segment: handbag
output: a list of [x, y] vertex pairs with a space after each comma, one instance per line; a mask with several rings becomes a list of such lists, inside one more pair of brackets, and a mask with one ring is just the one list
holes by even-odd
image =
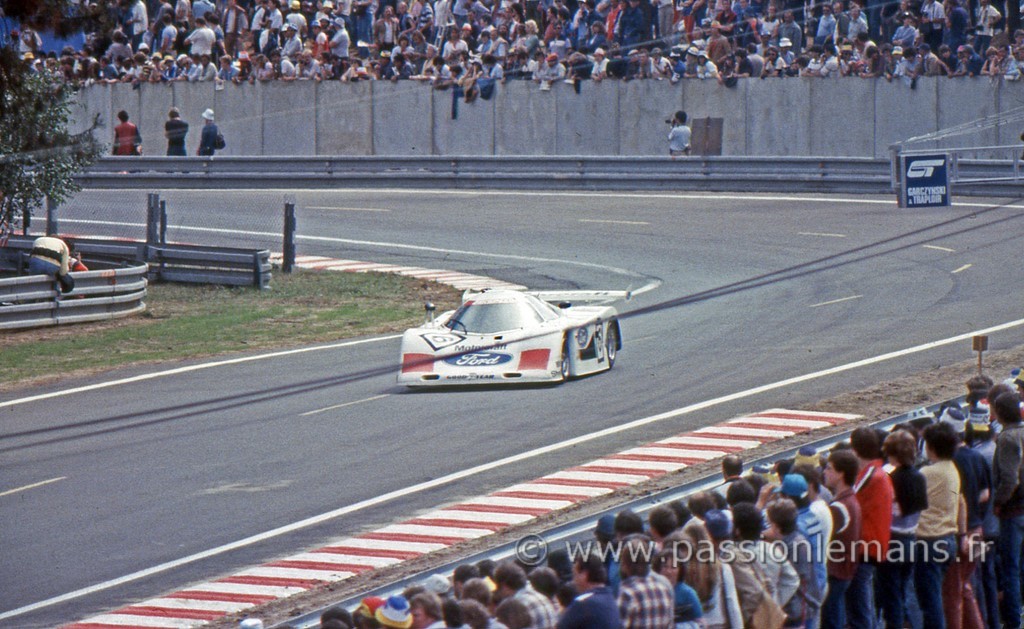
[[762, 598], [750, 619], [750, 629], [781, 629], [785, 623], [787, 616], [781, 607], [769, 593], [770, 585], [765, 576], [756, 563], [751, 563], [755, 574], [762, 585]]

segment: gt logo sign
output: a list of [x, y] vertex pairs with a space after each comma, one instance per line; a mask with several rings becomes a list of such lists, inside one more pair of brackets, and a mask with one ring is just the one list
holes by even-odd
[[928, 159], [926, 160], [920, 160], [912, 162], [906, 173], [908, 178], [923, 178], [932, 176], [936, 167], [943, 167], [946, 163], [944, 159]]
[[899, 207], [910, 208], [943, 207], [951, 204], [950, 180], [950, 161], [947, 155], [939, 153], [922, 155], [899, 155], [899, 169], [902, 173], [899, 192]]

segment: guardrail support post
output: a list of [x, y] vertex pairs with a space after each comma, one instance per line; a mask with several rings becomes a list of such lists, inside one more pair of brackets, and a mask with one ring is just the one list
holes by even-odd
[[294, 265], [296, 252], [295, 247], [295, 233], [296, 229], [295, 204], [290, 202], [284, 204], [284, 219], [283, 250], [282, 271], [285, 273], [291, 273]]
[[900, 181], [899, 158], [900, 146], [895, 144], [889, 146], [890, 158], [890, 180], [892, 192], [899, 194], [901, 182]]
[[166, 200], [160, 200], [159, 205], [159, 242], [162, 246], [166, 244], [167, 219]]
[[56, 213], [57, 206], [48, 195], [45, 200], [46, 206], [47, 219], [46, 234], [48, 236], [53, 236], [59, 233], [58, 224], [57, 211]]
[[159, 244], [159, 195], [155, 193], [149, 193], [147, 199], [146, 237], [146, 245], [153, 246]]

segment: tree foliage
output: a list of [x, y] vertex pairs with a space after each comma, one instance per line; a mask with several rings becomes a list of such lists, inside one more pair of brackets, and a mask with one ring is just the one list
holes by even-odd
[[[78, 190], [73, 175], [90, 164], [100, 155], [101, 147], [92, 135], [100, 120], [94, 119], [86, 130], [80, 133], [71, 133], [69, 129], [74, 95], [71, 87], [52, 74], [32, 72], [28, 63], [21, 59], [13, 45], [0, 46], [0, 243], [25, 214], [33, 214], [47, 197], [58, 203], [62, 202]], [[64, 34], [83, 27], [88, 19], [73, 12], [68, 0], [7, 0], [3, 12], [9, 17], [17, 19], [24, 26]]]

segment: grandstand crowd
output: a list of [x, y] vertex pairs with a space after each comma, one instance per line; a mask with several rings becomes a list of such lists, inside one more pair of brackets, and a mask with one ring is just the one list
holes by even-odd
[[[740, 78], [808, 76], [899, 79], [915, 86], [917, 76], [983, 76], [1016, 81], [1024, 71], [1024, 31], [1005, 32], [1006, 10], [997, 0], [867, 0], [867, 7], [855, 0], [492, 0], [123, 0], [108, 4], [110, 29], [89, 33], [84, 48], [43, 53], [40, 35], [24, 27], [11, 40], [35, 71], [58, 73], [75, 84], [192, 81], [232, 82], [293, 81], [423, 80], [439, 88], [465, 88], [468, 97], [493, 89], [493, 83], [516, 79], [533, 80], [548, 89], [553, 82], [612, 79], [712, 79], [731, 86]], [[81, 11], [100, 10], [82, 0]]]
[[966, 402], [913, 418], [886, 431], [870, 427], [858, 427], [847, 441], [821, 452], [805, 445], [794, 458], [747, 470], [736, 454], [722, 459], [722, 485], [652, 509], [645, 520], [629, 509], [599, 519], [592, 538], [551, 549], [540, 565], [527, 565], [537, 554], [496, 563], [489, 560], [458, 566], [450, 577], [437, 574], [395, 596], [364, 599], [358, 609], [330, 608], [321, 616], [321, 629], [372, 628], [644, 629], [901, 628], [1021, 628], [1021, 553], [1024, 536], [1024, 426], [1021, 405], [1024, 377], [1019, 372], [997, 386], [985, 375], [968, 380]]

